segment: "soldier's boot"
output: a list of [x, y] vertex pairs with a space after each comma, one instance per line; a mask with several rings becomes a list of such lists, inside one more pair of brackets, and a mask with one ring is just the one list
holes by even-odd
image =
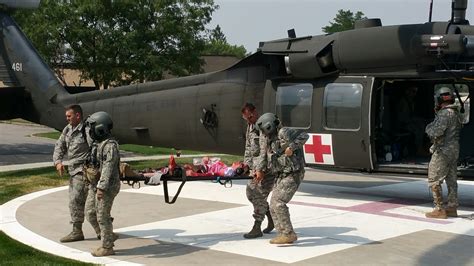
[[100, 247], [90, 253], [95, 257], [100, 257], [105, 256], [114, 255], [115, 253], [113, 248], [108, 248]]
[[457, 207], [449, 207], [445, 209], [446, 213], [447, 216], [450, 217], [458, 217], [457, 211]]
[[264, 233], [268, 234], [269, 233], [274, 229], [274, 223], [271, 215], [269, 209], [266, 214], [267, 220], [268, 218], [268, 223], [266, 228], [263, 230], [263, 234]]
[[447, 215], [446, 210], [442, 209], [438, 209], [436, 208], [432, 211], [424, 214], [428, 218], [442, 219], [446, 219], [447, 217]]
[[426, 217], [429, 218], [442, 219], [446, 219], [447, 217], [446, 210], [441, 206], [443, 206], [443, 202], [441, 186], [434, 186], [433, 185], [432, 190], [435, 206], [434, 210], [425, 214]]
[[270, 243], [273, 244], [290, 244], [296, 241], [297, 239], [297, 235], [293, 232], [289, 233], [291, 234], [282, 234], [270, 240]]
[[60, 242], [64, 243], [67, 242], [71, 242], [84, 240], [84, 235], [82, 229], [82, 223], [73, 223], [73, 228], [72, 232], [65, 236], [60, 239]]
[[253, 227], [250, 232], [243, 235], [245, 239], [251, 239], [264, 236], [261, 230], [261, 221], [255, 221]]

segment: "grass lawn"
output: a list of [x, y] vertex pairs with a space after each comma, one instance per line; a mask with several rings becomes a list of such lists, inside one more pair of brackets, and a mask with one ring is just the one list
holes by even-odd
[[64, 176], [61, 178], [57, 175], [54, 167], [49, 167], [45, 168], [33, 169], [0, 173], [0, 205], [12, 199], [29, 193], [54, 187], [64, 186], [68, 184], [68, 177]]
[[86, 263], [72, 260], [52, 255], [39, 251], [12, 239], [4, 233], [0, 231], [0, 251], [1, 265], [93, 265], [95, 264]]
[[[166, 148], [150, 146], [130, 144], [121, 144], [120, 149], [125, 151], [132, 152], [137, 154], [146, 155], [163, 155], [176, 154], [176, 150], [172, 148]], [[34, 136], [48, 138], [57, 140], [62, 132], [55, 131], [55, 132], [40, 133], [34, 134]], [[181, 154], [185, 155], [186, 154], [201, 154], [203, 152], [186, 150], [181, 150]]]
[[[0, 205], [6, 202], [22, 195], [50, 188], [66, 185], [68, 184], [68, 176], [66, 175], [61, 178], [57, 176], [54, 167], [5, 172], [0, 174]], [[45, 253], [34, 249], [10, 238], [0, 231], [0, 265], [94, 265], [92, 264], [84, 263], [66, 259]], [[168, 164], [168, 159], [161, 160], [129, 162], [134, 170], [141, 170], [147, 168], [156, 168], [164, 166]], [[229, 165], [235, 161], [242, 160], [242, 156], [220, 156], [221, 160]], [[192, 158], [176, 158], [176, 164], [192, 163]]]

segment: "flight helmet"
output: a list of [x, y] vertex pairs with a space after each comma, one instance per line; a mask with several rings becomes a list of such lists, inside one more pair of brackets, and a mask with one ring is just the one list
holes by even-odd
[[111, 130], [113, 127], [113, 122], [109, 114], [105, 112], [101, 111], [99, 111], [89, 116], [86, 121], [86, 126], [89, 127], [90, 133], [91, 138], [98, 141], [101, 141], [105, 139], [110, 136], [111, 132]]
[[448, 87], [444, 86], [440, 88], [439, 88], [436, 93], [435, 96], [436, 100], [436, 104], [439, 105], [445, 102], [454, 103], [454, 95], [452, 89]]
[[277, 129], [280, 124], [280, 120], [279, 119], [275, 114], [271, 113], [266, 113], [259, 117], [260, 118], [256, 121], [256, 125], [259, 130], [264, 134], [268, 136], [276, 133]]

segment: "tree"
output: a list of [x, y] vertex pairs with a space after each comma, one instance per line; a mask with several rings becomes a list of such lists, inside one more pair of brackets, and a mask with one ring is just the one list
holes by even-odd
[[121, 1], [106, 0], [94, 1], [44, 0], [39, 9], [33, 12], [23, 11], [16, 13], [15, 17], [33, 43], [48, 63], [55, 64], [67, 62], [73, 65], [81, 71], [81, 78], [93, 80], [96, 88], [113, 86], [161, 79], [166, 72], [176, 76], [182, 76], [201, 72], [203, 61], [199, 58], [206, 45], [205, 26], [211, 19], [211, 14], [217, 7], [212, 0], [151, 0]]
[[331, 24], [328, 26], [322, 27], [323, 32], [326, 33], [332, 33], [339, 32], [347, 30], [354, 29], [354, 25], [355, 21], [363, 19], [365, 19], [368, 17], [365, 17], [363, 12], [359, 11], [357, 11], [355, 15], [349, 10], [343, 10], [341, 9], [333, 20], [335, 22], [328, 22]]
[[208, 31], [208, 39], [206, 43], [205, 48], [203, 52], [204, 55], [221, 55], [226, 56], [230, 55], [239, 58], [244, 58], [247, 52], [244, 46], [231, 45], [227, 42], [226, 38], [219, 25], [217, 25], [215, 29]]

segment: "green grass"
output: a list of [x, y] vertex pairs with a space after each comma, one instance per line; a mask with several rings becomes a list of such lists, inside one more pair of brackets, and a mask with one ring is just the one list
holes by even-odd
[[4, 233], [0, 231], [0, 264], [3, 265], [95, 265], [92, 264], [76, 261], [52, 255], [39, 251], [12, 239]]
[[[130, 144], [121, 144], [119, 149], [126, 151], [148, 156], [155, 155], [163, 155], [176, 154], [176, 150], [172, 148], [166, 148], [150, 146]], [[40, 133], [34, 134], [34, 136], [48, 138], [57, 140], [60, 136], [61, 132], [56, 131], [54, 132]], [[201, 154], [203, 152], [186, 150], [181, 150], [181, 154]]]
[[54, 132], [38, 133], [32, 135], [34, 136], [48, 138], [57, 140], [60, 137], [61, 133], [62, 132], [56, 131]]
[[46, 168], [43, 168], [27, 170], [4, 172], [0, 174], [0, 205], [14, 198], [37, 191], [55, 187], [63, 186], [68, 184], [68, 177], [67, 175], [60, 178], [57, 174], [54, 167], [50, 167]]
[[[150, 146], [141, 145], [129, 144], [121, 144], [120, 147], [121, 150], [127, 151], [139, 154], [146, 155], [165, 155], [176, 154], [176, 150], [172, 148], [166, 148]], [[181, 154], [202, 154], [202, 152], [197, 151], [183, 150], [182, 149]]]

